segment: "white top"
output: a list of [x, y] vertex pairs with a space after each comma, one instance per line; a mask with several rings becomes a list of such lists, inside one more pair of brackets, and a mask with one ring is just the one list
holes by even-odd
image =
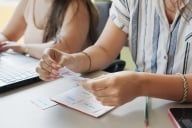
[[181, 16], [178, 11], [172, 24], [169, 24], [164, 9], [164, 5], [163, 0], [114, 0], [110, 12], [110, 16], [114, 23], [126, 33], [129, 35], [128, 40], [133, 59], [136, 64], [136, 70], [143, 72], [148, 72], [164, 74], [174, 74], [178, 72], [183, 73], [188, 73], [192, 72], [192, 66], [189, 65], [192, 63], [192, 19], [191, 21], [192, 16], [192, 12], [188, 12], [192, 2], [191, 0], [186, 0], [188, 6], [184, 6], [180, 9], [184, 10], [184, 15]]
[[27, 6], [26, 6], [24, 14], [24, 17], [27, 24], [26, 29], [24, 35], [24, 42], [27, 43], [42, 43], [43, 39], [43, 37], [44, 29], [41, 29], [36, 26], [34, 16], [34, 12], [35, 4], [36, 0], [28, 0]]

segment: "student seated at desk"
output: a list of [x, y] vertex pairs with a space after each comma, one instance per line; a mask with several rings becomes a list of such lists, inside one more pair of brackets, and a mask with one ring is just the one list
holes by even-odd
[[101, 101], [104, 105], [117, 106], [124, 104], [140, 96], [147, 96], [176, 101], [181, 103], [186, 102], [192, 102], [192, 50], [191, 52], [192, 38], [191, 34], [192, 26], [192, 14], [192, 0], [128, 0], [126, 1], [114, 0], [110, 12], [110, 17], [101, 36], [93, 46], [89, 47], [82, 52], [71, 54], [64, 53], [55, 49], [48, 49], [41, 59], [39, 66], [35, 69], [39, 74], [41, 79], [46, 80], [52, 80], [58, 76], [58, 68], [65, 66], [76, 72], [83, 73], [99, 70], [110, 64], [113, 59], [117, 56], [127, 39], [130, 47], [133, 59], [135, 61], [136, 67], [135, 71], [124, 71], [107, 74], [97, 78], [85, 80], [81, 82], [82, 86], [91, 92], [96, 96], [97, 100]]
[[[98, 22], [98, 15], [97, 10], [95, 6], [91, 0], [21, 0], [16, 9], [12, 17], [4, 29], [0, 34], [0, 52], [6, 51], [8, 49], [12, 49], [17, 52], [21, 53], [25, 53], [30, 55], [36, 58], [40, 58], [42, 55], [44, 49], [50, 47], [54, 47], [68, 53], [80, 52], [81, 51], [96, 41], [97, 36], [96, 34], [96, 30]], [[24, 43], [15, 43], [24, 35]]]

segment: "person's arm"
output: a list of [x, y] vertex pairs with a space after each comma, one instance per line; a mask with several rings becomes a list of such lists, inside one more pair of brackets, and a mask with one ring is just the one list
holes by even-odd
[[57, 77], [58, 71], [58, 67], [63, 67], [65, 66], [76, 72], [83, 73], [84, 73], [96, 70], [103, 68], [111, 63], [114, 58], [118, 55], [121, 49], [124, 45], [125, 41], [127, 38], [127, 34], [122, 31], [109, 19], [107, 24], [103, 32], [97, 42], [93, 45], [89, 47], [82, 52], [70, 54], [65, 53], [59, 50], [53, 49], [49, 49], [45, 52], [41, 58], [40, 63], [36, 70], [39, 74], [41, 79], [46, 80], [51, 80]]
[[[22, 45], [24, 52], [26, 52], [30, 55], [36, 58], [41, 58], [42, 55], [45, 49], [50, 47], [55, 48], [67, 53], [73, 53], [78, 52], [82, 50], [86, 47], [87, 44], [86, 44], [89, 28], [89, 22], [90, 24], [89, 18], [89, 14], [87, 9], [83, 2], [79, 2], [79, 6], [77, 8], [77, 2], [75, 1], [73, 2], [71, 2], [68, 7], [62, 25], [60, 32], [57, 36], [59, 38], [57, 43], [55, 40], [54, 40], [41, 44], [24, 44]], [[75, 10], [79, 9], [78, 10], [78, 11]]]
[[24, 12], [26, 5], [28, 1], [29, 0], [21, 0], [17, 7], [16, 8], [11, 18], [8, 23], [5, 27], [1, 33], [1, 34], [7, 38], [7, 40], [12, 41], [16, 41], [23, 35], [26, 25], [26, 23], [24, 19]]
[[[91, 46], [84, 50], [90, 57], [90, 60], [89, 59], [86, 55], [81, 53], [77, 54], [74, 54], [75, 60], [76, 65], [72, 66], [71, 69], [77, 72], [87, 72], [89, 66], [91, 63], [90, 71], [98, 70], [104, 68], [110, 64], [117, 56], [120, 52], [127, 38], [127, 34], [125, 33], [112, 22], [111, 19], [109, 19], [101, 35], [95, 44], [96, 45]], [[90, 63], [89, 61], [90, 61], [92, 62]]]
[[26, 25], [24, 18], [24, 12], [27, 2], [27, 0], [21, 0], [17, 7], [16, 8], [11, 18], [8, 23], [5, 27], [1, 33], [0, 31], [0, 52], [7, 51], [5, 50], [9, 49], [9, 46], [7, 46], [7, 42], [5, 41], [11, 41], [15, 46], [16, 44], [17, 46], [16, 41], [22, 36], [25, 29]]
[[0, 52], [4, 51], [5, 50], [1, 48], [3, 47], [5, 43], [4, 42], [8, 40], [1, 32], [0, 35]]
[[[81, 84], [85, 88], [94, 94], [96, 97], [102, 104], [112, 106], [119, 106], [131, 101], [137, 97], [142, 96], [147, 96], [152, 97], [169, 100], [180, 102], [184, 98], [184, 94], [186, 91], [186, 87], [184, 87], [184, 81], [182, 76], [180, 75], [168, 75], [158, 74], [148, 73], [138, 72], [122, 71], [120, 72], [112, 73], [96, 78], [82, 81]], [[187, 96], [185, 97], [187, 102], [192, 102], [192, 75], [190, 74], [189, 74], [185, 76], [188, 84], [187, 89]]]
[[79, 1], [79, 5], [77, 8], [77, 2], [75, 1], [70, 3], [65, 16], [61, 30], [59, 34], [59, 42], [55, 43], [57, 44], [53, 47], [56, 48], [64, 52], [71, 53], [82, 51], [87, 45], [87, 39], [90, 23], [90, 18], [89, 13], [85, 4], [81, 1]]
[[[13, 49], [15, 51], [23, 54], [27, 54], [35, 58], [39, 59], [41, 58], [43, 53], [46, 48], [52, 47], [55, 43], [55, 41], [53, 40], [45, 43], [33, 44], [24, 44], [26, 43], [20, 44], [13, 44], [13, 43], [8, 46], [8, 47]], [[11, 45], [13, 46], [10, 46]]]
[[[183, 97], [184, 93], [184, 89], [185, 89], [184, 85], [184, 81], [181, 75], [162, 75], [146, 73], [143, 73], [142, 77], [139, 78], [142, 78], [142, 81], [140, 82], [141, 86], [141, 95], [146, 96], [156, 97], [158, 98], [171, 100], [176, 101], [181, 101]], [[188, 85], [188, 92], [187, 101], [192, 102], [192, 83], [191, 85], [192, 79], [192, 75], [187, 73], [186, 78]]]

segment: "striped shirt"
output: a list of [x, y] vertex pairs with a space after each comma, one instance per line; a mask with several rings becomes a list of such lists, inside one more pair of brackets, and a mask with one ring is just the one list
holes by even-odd
[[133, 59], [136, 65], [136, 70], [140, 72], [149, 72], [154, 73], [163, 74], [188, 73], [192, 73], [192, 13], [189, 9], [192, 5], [192, 0], [188, 0], [184, 1], [188, 4], [182, 6], [182, 9], [185, 13], [181, 16], [180, 12], [178, 11], [172, 24], [169, 24], [167, 17], [164, 10], [164, 4], [163, 0], [113, 0], [112, 6], [110, 10], [110, 17], [114, 23], [118, 27], [123, 31], [128, 34], [128, 40]]

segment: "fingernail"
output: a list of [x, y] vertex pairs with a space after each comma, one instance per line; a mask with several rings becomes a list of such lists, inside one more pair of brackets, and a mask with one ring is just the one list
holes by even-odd
[[53, 68], [52, 72], [54, 75], [58, 75], [59, 74], [58, 70], [54, 69]]
[[57, 70], [61, 68], [61, 66], [60, 65], [56, 65], [56, 67], [55, 67]]
[[56, 78], [60, 77], [60, 74], [50, 74], [51, 79], [52, 78]]
[[57, 78], [51, 77], [49, 77], [49, 80], [55, 80]]

